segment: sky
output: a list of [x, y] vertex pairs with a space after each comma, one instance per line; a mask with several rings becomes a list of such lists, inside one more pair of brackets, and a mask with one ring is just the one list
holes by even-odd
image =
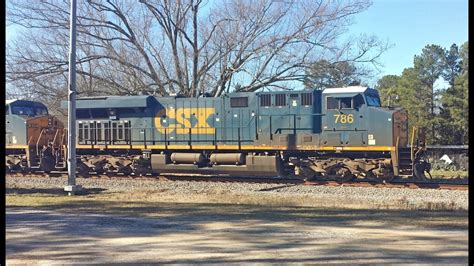
[[355, 15], [354, 22], [348, 32], [355, 35], [363, 33], [376, 36], [382, 40], [386, 40], [393, 46], [381, 56], [380, 61], [384, 67], [381, 68], [382, 72], [379, 77], [390, 74], [396, 75], [400, 75], [404, 68], [412, 67], [414, 55], [419, 55], [424, 47], [429, 44], [437, 44], [444, 48], [448, 48], [455, 42], [459, 47], [468, 40], [468, 0], [373, 0], [372, 6], [362, 13]]
[[[354, 24], [350, 26], [348, 35], [356, 35], [363, 34], [374, 35], [384, 41], [388, 41], [391, 46], [380, 58], [382, 65], [381, 71], [374, 80], [388, 74], [400, 75], [404, 68], [413, 66], [414, 55], [421, 54], [422, 48], [429, 44], [436, 44], [448, 49], [455, 42], [459, 47], [468, 40], [468, 0], [373, 0], [373, 4], [365, 11], [354, 16]], [[6, 32], [6, 40], [14, 38], [16, 27], [8, 26]]]

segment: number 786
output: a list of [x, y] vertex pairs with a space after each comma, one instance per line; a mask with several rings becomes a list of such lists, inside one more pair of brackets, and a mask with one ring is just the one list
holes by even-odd
[[354, 119], [353, 118], [353, 114], [345, 115], [347, 114], [334, 114], [335, 119], [335, 123], [343, 123], [341, 124], [349, 123], [353, 123]]

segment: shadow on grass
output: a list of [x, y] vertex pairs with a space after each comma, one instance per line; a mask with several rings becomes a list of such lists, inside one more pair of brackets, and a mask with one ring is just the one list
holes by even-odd
[[[101, 241], [119, 238], [138, 238], [151, 240], [135, 244], [125, 243], [107, 247], [117, 254], [133, 254], [145, 251], [163, 252], [169, 249], [183, 254], [182, 259], [170, 259], [161, 255], [161, 263], [282, 263], [326, 263], [334, 260], [349, 263], [363, 253], [367, 262], [383, 260], [399, 263], [466, 263], [467, 257], [459, 254], [467, 250], [467, 240], [445, 237], [449, 233], [459, 234], [459, 230], [468, 232], [467, 211], [439, 211], [327, 209], [303, 207], [275, 207], [248, 205], [179, 203], [91, 200], [80, 198], [76, 200], [33, 207], [23, 206], [7, 207], [6, 218], [7, 237], [14, 233], [14, 238], [7, 241], [7, 257], [14, 258], [25, 256], [35, 261], [48, 252], [56, 252], [50, 259], [74, 261], [83, 263], [99, 262], [92, 260], [103, 257], [114, 263], [114, 256], [105, 248], [87, 248], [99, 246]], [[381, 232], [388, 229], [398, 231], [397, 239], [389, 239], [377, 235], [340, 238], [348, 228], [363, 232]], [[242, 259], [243, 254], [254, 252], [278, 251], [278, 256], [264, 259]], [[430, 246], [435, 243], [434, 248], [428, 252], [405, 248], [404, 242], [421, 242]], [[430, 230], [435, 232], [428, 234], [403, 234], [402, 227], [415, 225], [418, 231]], [[187, 256], [186, 251], [190, 254], [209, 253], [214, 254], [204, 261], [197, 261]], [[238, 247], [225, 247], [218, 241], [224, 238], [231, 243], [240, 241]], [[305, 256], [298, 258], [291, 257], [295, 249], [304, 251]], [[193, 235], [198, 237], [189, 239], [171, 238], [172, 235]], [[44, 232], [40, 237], [31, 237], [27, 232]], [[154, 259], [141, 258], [140, 263], [151, 263]], [[334, 237], [341, 241], [325, 246]], [[387, 241], [395, 241], [399, 244], [387, 247]], [[216, 222], [225, 226], [215, 227]], [[82, 246], [78, 251], [75, 246]], [[132, 260], [125, 263], [137, 262]]]
[[[367, 261], [385, 260], [406, 263], [426, 262], [430, 263], [447, 263], [464, 262], [465, 256], [453, 255], [439, 257], [435, 254], [457, 254], [463, 251], [462, 246], [467, 245], [466, 241], [446, 238], [446, 232], [462, 230], [467, 232], [467, 212], [441, 212], [390, 210], [378, 211], [364, 210], [328, 209], [217, 204], [140, 203], [137, 207], [137, 202], [114, 202], [91, 200], [82, 200], [66, 204], [52, 204], [33, 208], [23, 207], [8, 207], [6, 218], [7, 231], [22, 232], [23, 235], [16, 235], [14, 240], [7, 241], [7, 255], [12, 257], [22, 254], [28, 254], [36, 250], [48, 251], [65, 250], [56, 254], [55, 259], [73, 258], [81, 262], [87, 262], [91, 257], [112, 256], [107, 254], [107, 250], [95, 249], [77, 251], [72, 248], [76, 245], [84, 246], [97, 245], [96, 241], [107, 239], [137, 237], [143, 238], [156, 237], [148, 243], [119, 245], [113, 248], [115, 252], [132, 253], [153, 249], [164, 250], [170, 247], [181, 247], [183, 240], [178, 238], [173, 240], [159, 241], [168, 235], [183, 234], [199, 235], [199, 239], [186, 241], [186, 248], [196, 252], [208, 252], [213, 249], [220, 255], [210, 259], [206, 259], [205, 263], [217, 263], [221, 264], [251, 262], [283, 263], [294, 262], [306, 263], [313, 262], [325, 262], [335, 259], [340, 260], [346, 258], [346, 262], [364, 252], [369, 252]], [[324, 246], [325, 242], [336, 236], [329, 234], [326, 228], [330, 227], [337, 231], [349, 228], [368, 232], [389, 229], [397, 230], [396, 226], [416, 225], [422, 230], [432, 230], [442, 232], [428, 235], [403, 235], [392, 241], [421, 241], [427, 243], [442, 243], [429, 253], [394, 247], [381, 247], [388, 241], [384, 237], [364, 238], [373, 246], [381, 246], [375, 253], [367, 249], [358, 238], [348, 238], [333, 246]], [[270, 250], [278, 250], [290, 254], [293, 249], [316, 249], [318, 252], [305, 258], [295, 258], [280, 256], [274, 258], [243, 260], [240, 255], [256, 250], [263, 252]], [[220, 239], [226, 234], [231, 242], [233, 238], [246, 243], [238, 248], [227, 248], [213, 242], [216, 233]], [[183, 255], [183, 259], [170, 259], [162, 258], [159, 262], [172, 263], [199, 263]], [[39, 239], [23, 234], [29, 230], [46, 233]], [[224, 228], [208, 229], [217, 222], [229, 225]], [[307, 227], [315, 231], [314, 235], [306, 233]], [[39, 255], [28, 255], [30, 259], [40, 259]], [[314, 240], [321, 242], [321, 246], [315, 245]], [[151, 262], [144, 258], [142, 262]], [[283, 226], [290, 224], [295, 226]]]

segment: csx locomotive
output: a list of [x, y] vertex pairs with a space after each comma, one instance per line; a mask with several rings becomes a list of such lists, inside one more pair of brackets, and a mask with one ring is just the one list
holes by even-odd
[[[77, 100], [77, 136], [78, 174], [84, 176], [94, 173], [113, 175], [119, 174], [132, 175], [178, 173], [190, 173], [239, 176], [300, 176], [304, 178], [333, 177], [342, 182], [358, 178], [376, 178], [387, 181], [397, 176], [413, 176], [424, 179], [424, 172], [429, 170], [430, 166], [423, 157], [423, 148], [416, 146], [413, 140], [409, 141], [408, 117], [405, 110], [382, 107], [377, 90], [359, 86], [318, 90], [263, 92], [236, 92], [217, 97], [205, 97], [189, 98], [178, 96], [157, 97], [153, 96], [110, 96], [81, 98]], [[66, 169], [65, 128], [57, 119], [48, 115], [45, 106], [37, 102], [16, 101], [7, 103], [7, 171], [48, 171]]]

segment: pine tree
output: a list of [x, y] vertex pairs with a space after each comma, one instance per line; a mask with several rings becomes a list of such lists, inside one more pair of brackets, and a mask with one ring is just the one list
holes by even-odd
[[441, 117], [445, 119], [443, 122], [443, 127], [440, 127], [441, 134], [444, 136], [443, 144], [468, 144], [468, 96], [468, 44], [467, 42], [461, 47], [461, 51], [459, 54], [459, 66], [458, 75], [454, 76], [453, 83], [442, 95], [442, 110]]
[[455, 78], [460, 74], [461, 70], [461, 64], [462, 62], [460, 56], [458, 47], [456, 44], [452, 44], [450, 48], [446, 53], [445, 60], [445, 70], [443, 74], [442, 75], [445, 80], [452, 86], [454, 85]]
[[[407, 110], [409, 117], [409, 128], [416, 126], [425, 128], [427, 135], [427, 144], [468, 144], [468, 43], [466, 42], [460, 48], [454, 43], [448, 51], [437, 45], [427, 45], [420, 54], [414, 57], [414, 67], [404, 69], [402, 75], [388, 75], [381, 78], [377, 85], [383, 104], [388, 105], [389, 96], [391, 96], [390, 105], [394, 107], [401, 107]], [[451, 86], [445, 90], [440, 92], [434, 92], [434, 84], [442, 76]], [[441, 96], [439, 101], [435, 98], [439, 95]], [[393, 96], [398, 95], [398, 100]]]
[[326, 60], [319, 60], [312, 65], [309, 72], [306, 77], [305, 83], [305, 87], [309, 88], [320, 89], [335, 87], [352, 86], [361, 84], [360, 78], [366, 74], [362, 71], [356, 67], [354, 63], [345, 61], [341, 62], [332, 63]]
[[377, 83], [376, 88], [379, 92], [380, 98], [381, 98], [382, 106], [386, 106], [399, 107], [400, 105], [400, 99], [399, 90], [397, 89], [399, 85], [398, 84], [400, 80], [400, 77], [396, 75], [386, 75], [381, 78]]
[[446, 53], [444, 49], [438, 45], [427, 45], [422, 51], [421, 55], [416, 55], [414, 59], [414, 68], [423, 86], [418, 89], [418, 93], [425, 95], [423, 98], [417, 98], [422, 101], [426, 101], [429, 106], [429, 110], [428, 111], [429, 115], [426, 119], [426, 123], [430, 126], [425, 129], [427, 129], [427, 143], [437, 143], [436, 129], [439, 122], [436, 116], [436, 102], [435, 102], [437, 94], [434, 89], [434, 84], [441, 76], [445, 72], [446, 62]]

